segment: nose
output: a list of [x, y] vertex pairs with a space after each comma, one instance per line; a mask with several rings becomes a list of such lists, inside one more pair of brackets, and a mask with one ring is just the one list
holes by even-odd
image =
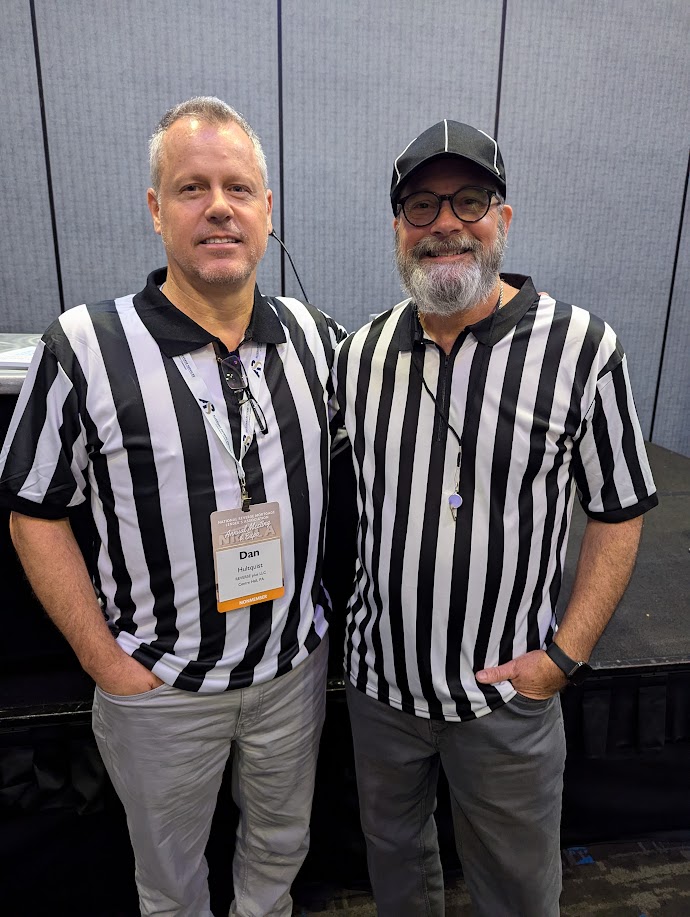
[[224, 192], [223, 188], [211, 189], [206, 210], [206, 216], [209, 221], [224, 221], [232, 218], [235, 214], [230, 201]]
[[461, 232], [464, 228], [464, 224], [458, 218], [453, 211], [450, 200], [442, 200], [439, 213], [430, 228], [433, 234], [446, 235], [456, 232]]

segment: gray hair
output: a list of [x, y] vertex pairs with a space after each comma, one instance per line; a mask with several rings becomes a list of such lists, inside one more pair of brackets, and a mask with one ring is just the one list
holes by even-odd
[[177, 121], [186, 117], [195, 117], [210, 124], [219, 126], [235, 123], [247, 134], [254, 148], [259, 169], [262, 177], [264, 188], [268, 188], [268, 180], [266, 158], [259, 137], [241, 114], [220, 99], [208, 96], [201, 96], [192, 98], [175, 106], [167, 111], [159, 123], [149, 141], [149, 161], [152, 186], [157, 196], [160, 186], [161, 166], [163, 141], [166, 131]]

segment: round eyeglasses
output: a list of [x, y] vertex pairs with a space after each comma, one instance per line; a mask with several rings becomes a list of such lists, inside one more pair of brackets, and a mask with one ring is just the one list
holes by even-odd
[[451, 207], [454, 214], [460, 221], [468, 223], [478, 222], [486, 215], [491, 206], [492, 198], [497, 196], [495, 191], [479, 187], [468, 186], [460, 189], [452, 194], [440, 195], [430, 191], [418, 191], [401, 198], [398, 205], [408, 222], [413, 226], [420, 227], [429, 225], [437, 219], [444, 201], [449, 201]]

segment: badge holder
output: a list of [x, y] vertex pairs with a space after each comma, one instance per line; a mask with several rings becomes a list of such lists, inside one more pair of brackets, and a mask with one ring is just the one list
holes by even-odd
[[279, 507], [277, 502], [249, 506], [248, 510], [236, 509], [211, 513], [212, 537], [216, 583], [217, 607], [219, 612], [233, 611], [281, 597], [285, 592], [283, 575]]

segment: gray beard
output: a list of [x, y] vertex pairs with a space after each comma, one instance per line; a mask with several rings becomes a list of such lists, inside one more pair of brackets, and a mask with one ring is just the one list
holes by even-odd
[[[430, 237], [422, 240], [406, 253], [401, 252], [399, 236], [396, 232], [395, 252], [397, 265], [403, 288], [411, 297], [421, 313], [450, 316], [469, 311], [488, 299], [495, 287], [505, 250], [507, 233], [503, 219], [499, 218], [497, 237], [492, 246], [486, 248], [478, 239], [453, 236], [440, 242]], [[475, 259], [468, 264], [443, 264], [435, 265], [430, 261], [421, 262], [421, 258], [431, 253], [440, 254], [458, 253], [469, 250], [473, 252]]]

